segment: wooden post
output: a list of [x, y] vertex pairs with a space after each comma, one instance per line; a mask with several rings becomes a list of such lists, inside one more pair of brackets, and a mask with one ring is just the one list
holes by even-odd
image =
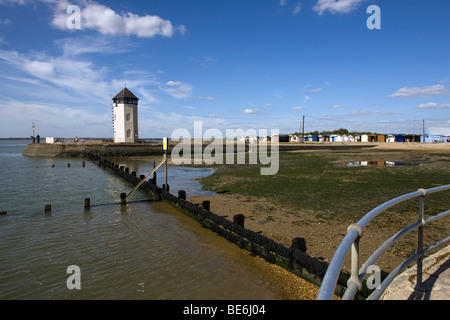
[[84, 208], [86, 209], [90, 209], [90, 198], [86, 198], [84, 202]]
[[0, 211], [0, 215], [7, 215], [7, 211]]
[[306, 242], [304, 238], [294, 238], [292, 241], [292, 243], [291, 248], [296, 249], [302, 252], [305, 252], [305, 254], [307, 249], [306, 245]]
[[154, 189], [153, 192], [153, 200], [156, 201], [160, 201], [161, 199], [161, 190], [163, 189]]
[[46, 204], [45, 207], [45, 213], [50, 213], [51, 211], [51, 204]]
[[121, 204], [126, 204], [126, 195], [127, 197], [126, 193], [121, 193], [120, 197], [121, 199]]
[[186, 191], [182, 190], [179, 190], [178, 193], [178, 197], [181, 199], [186, 200]]
[[202, 207], [208, 211], [210, 211], [210, 201], [206, 200], [202, 202]]
[[244, 228], [245, 216], [241, 214], [240, 214], [233, 216], [233, 223], [240, 226]]

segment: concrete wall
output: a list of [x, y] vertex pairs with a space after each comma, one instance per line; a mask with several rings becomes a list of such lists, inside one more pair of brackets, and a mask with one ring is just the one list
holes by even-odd
[[30, 143], [26, 148], [22, 155], [33, 157], [86, 157], [86, 153], [98, 154], [104, 156], [134, 156], [157, 155], [163, 155], [162, 144], [136, 144], [95, 143], [66, 143], [44, 144], [34, 144]]

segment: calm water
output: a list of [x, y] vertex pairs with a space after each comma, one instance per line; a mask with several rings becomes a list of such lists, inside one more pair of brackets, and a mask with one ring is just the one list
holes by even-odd
[[[7, 210], [8, 214], [0, 217], [0, 299], [274, 299], [282, 299], [273, 285], [254, 272], [256, 260], [247, 253], [166, 204], [148, 202], [144, 193], [137, 191], [126, 206], [119, 205], [120, 193], [130, 191], [132, 186], [87, 160], [31, 158], [22, 157], [27, 141], [0, 141], [0, 210]], [[185, 189], [189, 195], [202, 195], [201, 186], [192, 179], [211, 174], [209, 170], [185, 168], [169, 168], [169, 184], [173, 193], [179, 188]], [[75, 265], [81, 269], [81, 290], [68, 290], [66, 283], [68, 278], [67, 267]], [[134, 163], [139, 174], [147, 174], [154, 164], [142, 160]], [[92, 209], [86, 212], [83, 207], [85, 198], [91, 198]], [[43, 213], [45, 204], [52, 204], [51, 214]], [[164, 169], [158, 174], [159, 184], [163, 181]]]

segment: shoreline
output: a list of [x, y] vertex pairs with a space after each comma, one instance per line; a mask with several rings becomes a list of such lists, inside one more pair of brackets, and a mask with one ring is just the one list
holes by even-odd
[[[92, 153], [107, 157], [108, 156], [164, 156], [163, 143], [119, 143], [92, 141], [87, 142], [69, 143], [29, 143], [23, 153], [23, 155], [33, 157], [83, 157], [87, 153]], [[279, 143], [279, 152], [320, 152], [359, 151], [380, 149], [389, 150], [413, 150], [436, 151], [441, 150], [450, 151], [450, 143], [403, 143], [381, 142], [316, 142], [294, 143]], [[242, 146], [242, 142], [235, 142], [235, 152], [241, 151]], [[169, 144], [169, 154], [175, 146], [184, 142]], [[202, 150], [211, 144], [207, 142], [202, 142]], [[245, 144], [245, 151], [249, 151], [249, 144]], [[192, 143], [191, 144], [191, 152], [195, 152]], [[224, 153], [226, 149], [226, 142], [223, 146]]]

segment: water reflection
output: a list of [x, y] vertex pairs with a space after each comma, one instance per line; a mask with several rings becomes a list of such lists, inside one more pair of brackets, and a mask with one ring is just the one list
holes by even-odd
[[426, 166], [426, 164], [422, 163], [409, 162], [399, 161], [359, 161], [355, 162], [346, 163], [343, 165], [350, 166]]
[[[93, 206], [88, 214], [78, 210], [60, 210], [51, 215], [24, 215], [19, 219], [13, 215], [6, 215], [0, 219], [0, 238], [2, 242], [0, 249], [0, 273], [2, 277], [0, 284], [0, 299], [113, 299], [150, 300], [173, 299], [212, 300], [281, 299], [271, 283], [267, 283], [255, 270], [256, 260], [246, 251], [241, 249], [207, 229], [200, 227], [196, 221], [184, 215], [169, 205], [162, 202], [139, 202], [139, 203]], [[81, 270], [81, 290], [69, 290], [66, 284], [67, 277], [66, 270], [69, 265], [78, 265]]]
[[[179, 166], [168, 166], [168, 183], [170, 187], [170, 193], [177, 195], [179, 190], [185, 190], [188, 197], [195, 196], [207, 196], [216, 194], [214, 192], [202, 189], [202, 184], [196, 180], [198, 179], [212, 175], [216, 170], [212, 168], [195, 168]], [[111, 159], [111, 161], [123, 166], [128, 167], [130, 172], [136, 172], [137, 176], [143, 175], [146, 176], [158, 165], [159, 161], [155, 161], [127, 158], [120, 159]], [[165, 170], [163, 165], [156, 171], [157, 183], [158, 186], [162, 186], [165, 182]]]

